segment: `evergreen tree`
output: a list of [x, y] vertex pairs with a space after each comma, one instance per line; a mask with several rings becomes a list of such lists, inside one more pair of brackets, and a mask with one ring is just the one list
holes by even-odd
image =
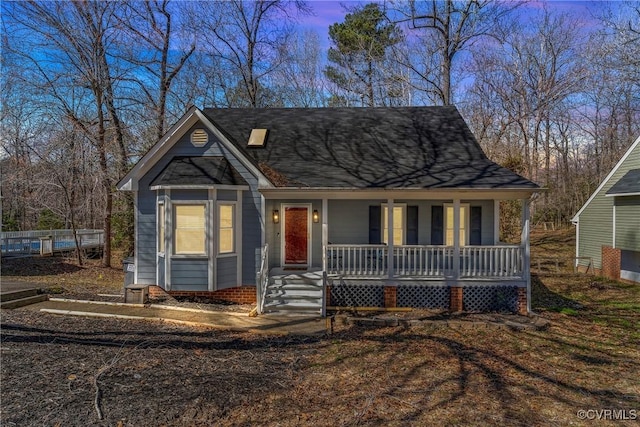
[[329, 33], [333, 46], [329, 49], [328, 58], [332, 65], [326, 66], [325, 75], [337, 88], [339, 93], [332, 93], [333, 98], [346, 98], [349, 105], [359, 105], [372, 107], [378, 105], [388, 105], [390, 98], [402, 96], [403, 91], [395, 87], [403, 82], [392, 71], [394, 67], [390, 65], [388, 49], [402, 40], [402, 33], [395, 24], [388, 23], [383, 12], [377, 4], [372, 3], [356, 9], [351, 13], [347, 14], [343, 23], [337, 23], [330, 26]]

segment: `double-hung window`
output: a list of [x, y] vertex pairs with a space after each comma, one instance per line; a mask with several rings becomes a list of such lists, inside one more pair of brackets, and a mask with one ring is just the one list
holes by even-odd
[[[468, 245], [469, 239], [469, 204], [460, 204], [460, 220], [459, 243], [460, 246]], [[445, 204], [445, 245], [450, 246], [454, 246], [454, 205], [450, 204]]]
[[203, 202], [202, 204], [173, 204], [174, 216], [174, 254], [179, 255], [206, 255], [206, 206]]
[[[393, 241], [394, 245], [404, 245], [406, 240], [406, 205], [393, 205]], [[388, 207], [385, 203], [382, 210], [382, 228], [383, 232], [382, 239], [383, 243], [388, 244], [389, 242], [389, 232], [388, 225], [389, 227], [388, 214]]]
[[218, 204], [218, 254], [229, 254], [235, 252], [235, 204]]
[[157, 231], [158, 238], [157, 245], [157, 249], [159, 253], [165, 253], [165, 207], [164, 203], [158, 203], [157, 208], [158, 227]]

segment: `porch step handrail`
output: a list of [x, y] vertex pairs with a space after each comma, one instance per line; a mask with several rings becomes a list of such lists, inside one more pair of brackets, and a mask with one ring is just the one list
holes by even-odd
[[257, 302], [256, 306], [258, 315], [263, 313], [269, 279], [269, 270], [268, 259], [269, 245], [266, 243], [262, 250], [260, 268], [257, 273], [256, 282], [256, 298]]

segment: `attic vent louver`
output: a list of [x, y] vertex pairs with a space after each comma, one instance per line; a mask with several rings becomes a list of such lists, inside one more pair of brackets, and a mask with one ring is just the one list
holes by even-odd
[[191, 142], [194, 146], [198, 147], [202, 147], [208, 143], [208, 133], [203, 129], [197, 129], [192, 132], [191, 137]]
[[267, 129], [252, 129], [249, 139], [248, 144], [249, 147], [263, 147], [266, 141]]

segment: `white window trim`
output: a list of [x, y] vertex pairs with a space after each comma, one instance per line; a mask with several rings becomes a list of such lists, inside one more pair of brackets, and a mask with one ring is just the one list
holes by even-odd
[[[164, 257], [166, 252], [166, 216], [166, 212], [164, 200], [159, 200], [156, 205], [156, 243], [157, 243], [156, 247], [158, 256]], [[161, 241], [160, 237], [161, 233], [160, 232], [161, 228], [164, 229], [164, 234]], [[160, 215], [161, 211], [163, 215], [163, 222], [160, 221]], [[159, 250], [162, 243], [163, 250]]]
[[[238, 252], [238, 235], [237, 231], [238, 223], [238, 205], [237, 201], [217, 201], [216, 204], [215, 238], [216, 242], [216, 252], [217, 258], [223, 258], [228, 257], [237, 256]], [[232, 231], [233, 239], [233, 252], [220, 252], [220, 214], [219, 210], [221, 206], [233, 206], [233, 227]]]
[[[205, 259], [209, 258], [210, 252], [208, 241], [209, 236], [211, 235], [210, 230], [211, 224], [209, 219], [211, 215], [210, 208], [210, 204], [208, 200], [181, 200], [177, 201], [172, 201], [171, 220], [171, 257], [175, 259], [182, 258], [188, 258]], [[180, 205], [201, 205], [205, 207], [205, 211], [204, 215], [205, 221], [205, 240], [204, 251], [203, 253], [183, 254], [175, 254], [176, 245], [175, 220], [176, 211], [175, 207]]]
[[[466, 230], [464, 246], [469, 246], [470, 232], [470, 203], [460, 203], [460, 209], [464, 208], [466, 211], [464, 229]], [[447, 207], [455, 208], [453, 203], [444, 203], [443, 223], [444, 237], [444, 242], [445, 246], [453, 246], [455, 245], [447, 245], [446, 239], [447, 237]]]
[[[402, 208], [402, 229], [403, 229], [401, 246], [406, 245], [407, 231], [407, 203], [394, 203], [393, 208]], [[389, 220], [385, 221], [384, 210], [389, 208], [387, 203], [383, 203], [381, 206], [381, 240], [384, 244], [385, 236], [385, 231], [388, 225], [388, 221]], [[390, 242], [386, 242], [387, 246]]]

